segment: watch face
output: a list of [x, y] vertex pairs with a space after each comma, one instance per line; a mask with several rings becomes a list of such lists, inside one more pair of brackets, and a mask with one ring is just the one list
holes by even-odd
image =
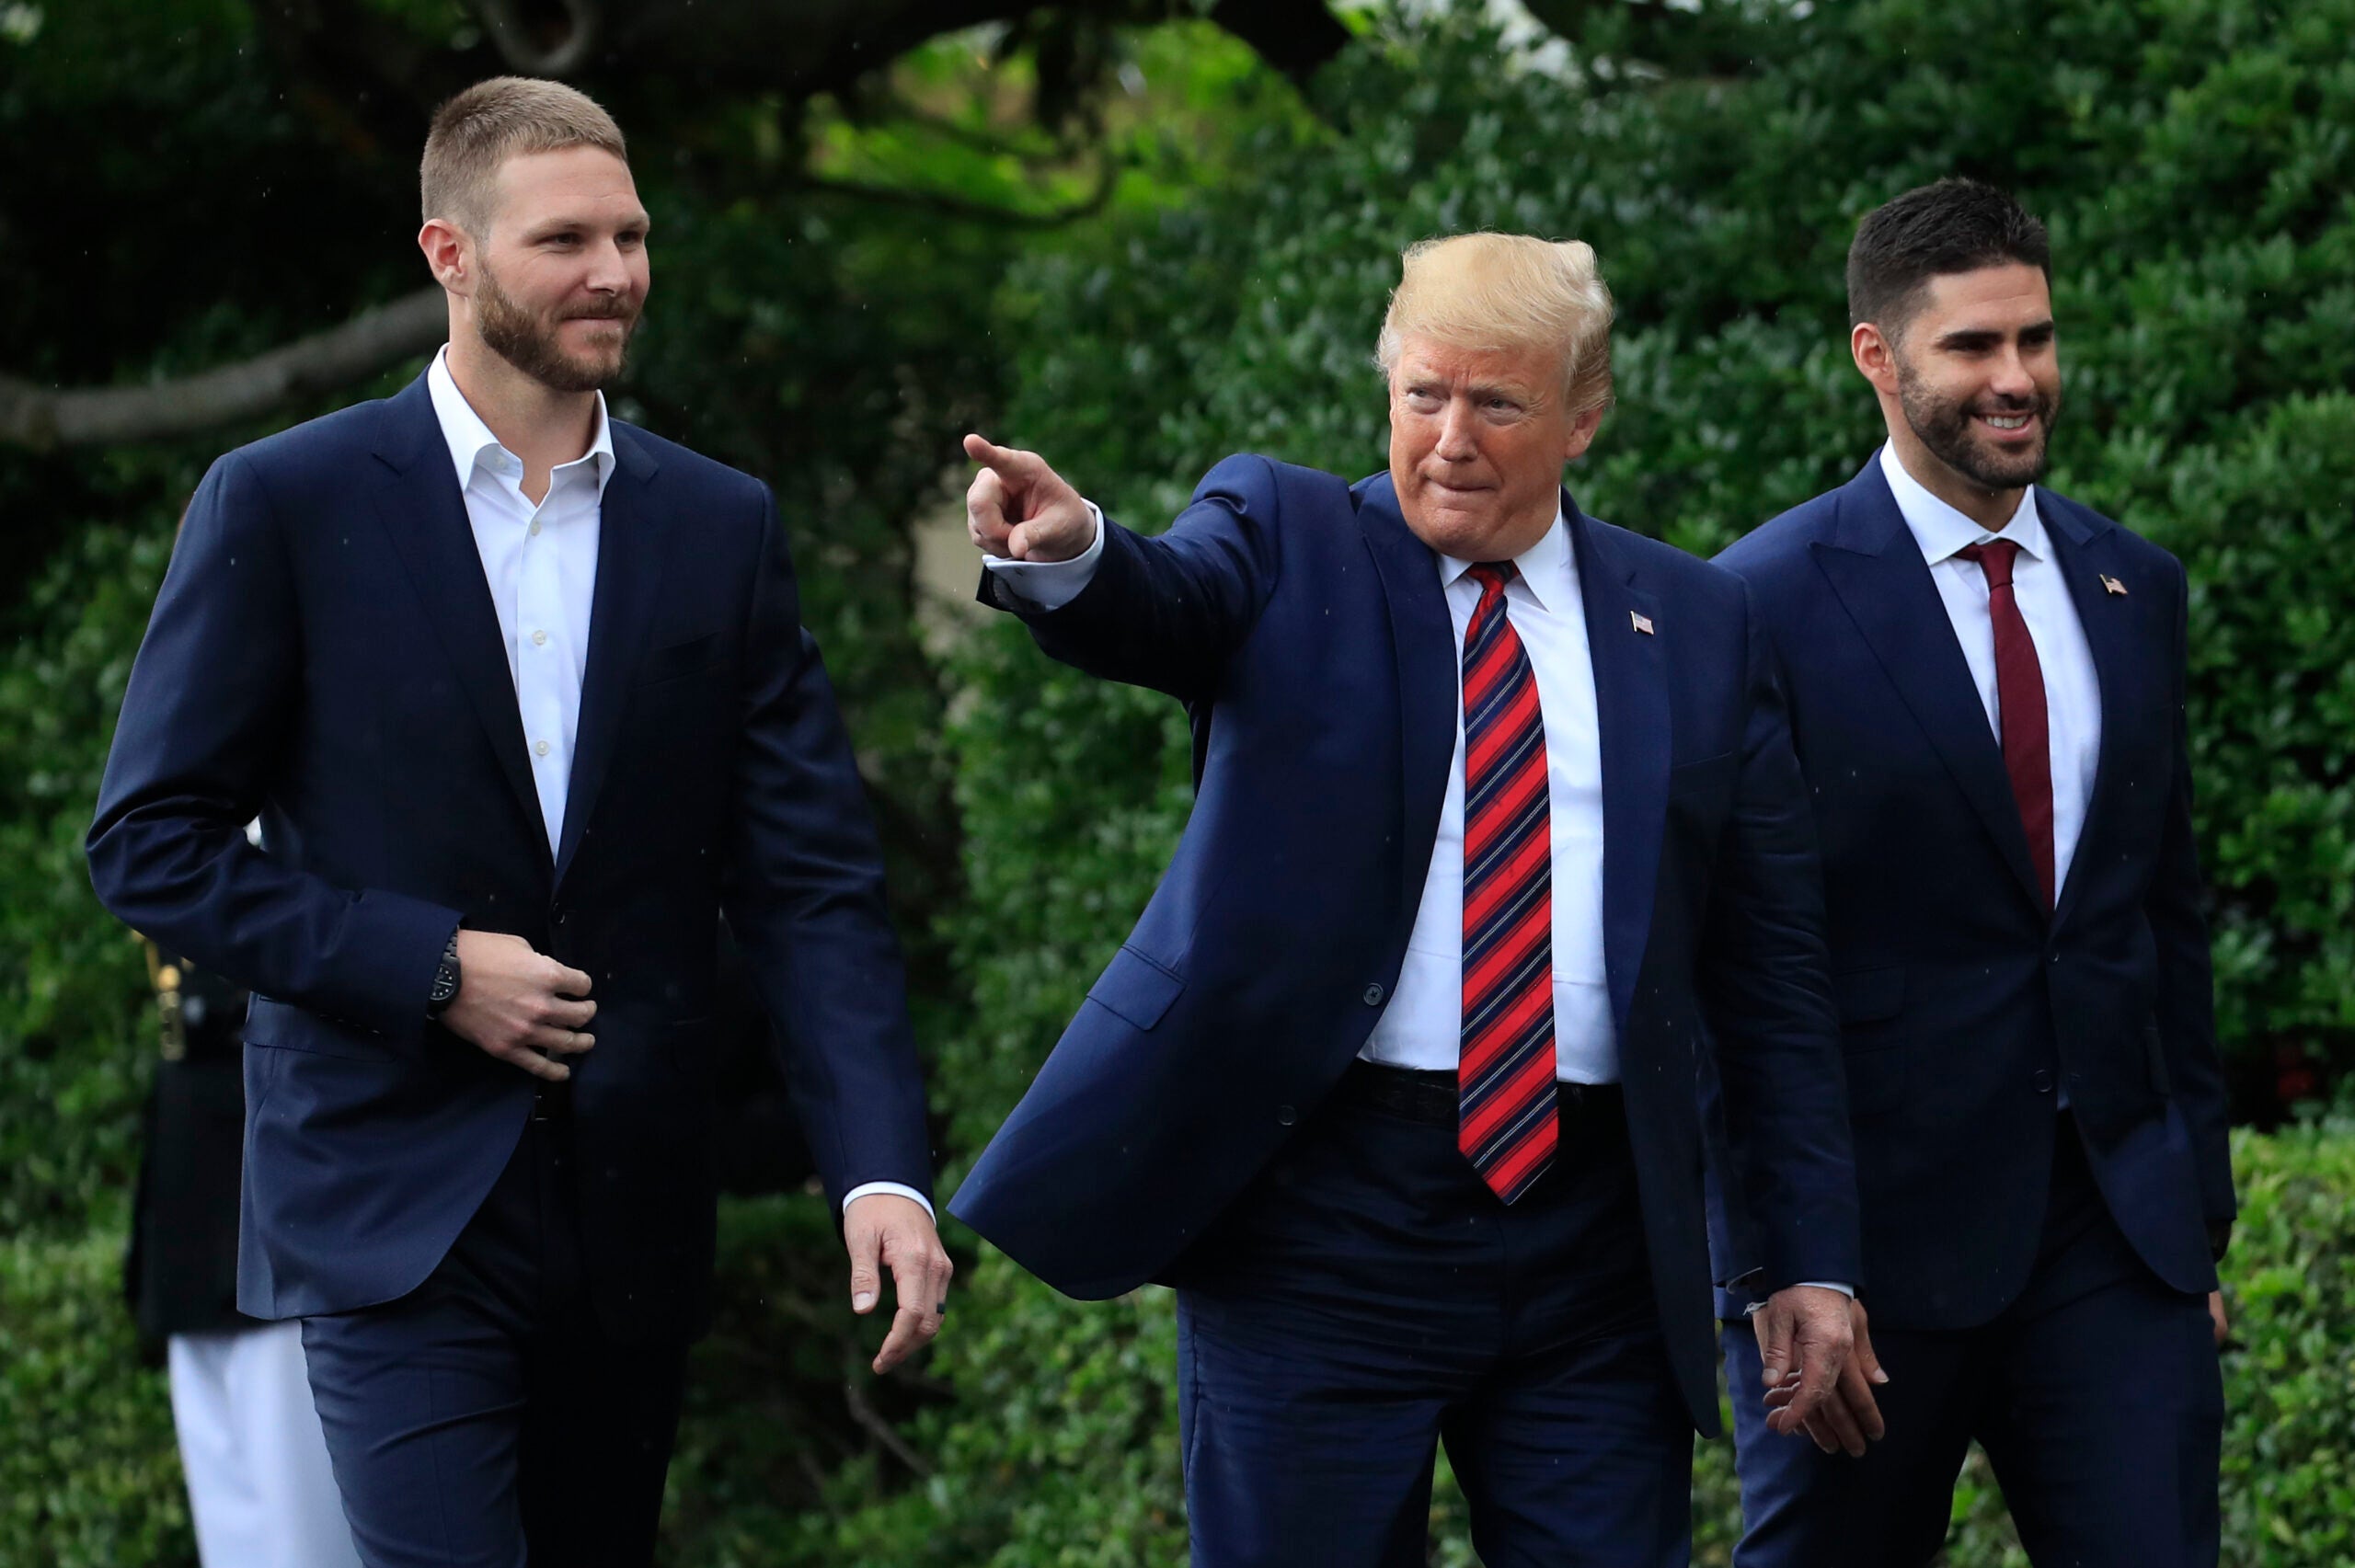
[[444, 964], [438, 970], [432, 985], [430, 1000], [436, 1004], [445, 1003], [454, 999], [458, 988], [458, 977], [451, 966]]

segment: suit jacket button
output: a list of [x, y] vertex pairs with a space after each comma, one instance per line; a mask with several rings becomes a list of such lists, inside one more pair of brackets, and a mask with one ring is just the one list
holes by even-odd
[[2034, 1073], [2033, 1080], [2034, 1087], [2039, 1093], [2050, 1093], [2053, 1087], [2053, 1075], [2049, 1070], [2039, 1069]]
[[1367, 1006], [1377, 1006], [1381, 1004], [1385, 995], [1384, 989], [1380, 983], [1367, 985], [1362, 994], [1362, 1000]]
[[1280, 1125], [1289, 1127], [1296, 1122], [1296, 1113], [1294, 1107], [1289, 1104], [1281, 1104], [1277, 1107], [1276, 1117]]

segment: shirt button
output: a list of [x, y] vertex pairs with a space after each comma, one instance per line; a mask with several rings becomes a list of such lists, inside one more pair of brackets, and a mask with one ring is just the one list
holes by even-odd
[[542, 523], [535, 519], [528, 525], [527, 533], [531, 536], [536, 536], [542, 532]]
[[547, 641], [547, 633], [544, 630], [534, 630], [531, 639], [534, 646], [545, 646]]
[[1362, 1001], [1369, 1006], [1377, 1006], [1381, 1004], [1385, 994], [1384, 987], [1378, 983], [1367, 985], [1362, 994]]
[[549, 754], [550, 750], [549, 743], [544, 739], [534, 743], [534, 751], [536, 755], [545, 758]]

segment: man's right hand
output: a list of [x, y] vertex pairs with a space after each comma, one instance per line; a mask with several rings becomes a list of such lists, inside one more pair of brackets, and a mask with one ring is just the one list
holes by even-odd
[[462, 986], [439, 1020], [442, 1025], [493, 1057], [546, 1081], [563, 1082], [571, 1070], [557, 1058], [586, 1052], [595, 1042], [585, 1031], [597, 1008], [588, 998], [592, 977], [535, 951], [527, 941], [511, 934], [461, 930], [455, 938]]
[[[1873, 1390], [1890, 1381], [1871, 1345], [1867, 1310], [1860, 1299], [1845, 1303], [1850, 1322], [1850, 1347], [1832, 1376], [1809, 1378], [1805, 1353], [1769, 1345], [1770, 1332], [1763, 1312], [1755, 1320], [1769, 1386], [1764, 1397], [1770, 1429], [1785, 1436], [1802, 1430], [1826, 1454], [1841, 1451], [1861, 1459], [1869, 1443], [1884, 1437], [1886, 1429]], [[1802, 1365], [1779, 1378], [1777, 1372], [1796, 1359]]]
[[969, 537], [986, 555], [1028, 562], [1059, 562], [1079, 557], [1094, 542], [1097, 524], [1087, 503], [1036, 453], [996, 446], [978, 435], [969, 434], [962, 444], [969, 458], [982, 465], [968, 491]]

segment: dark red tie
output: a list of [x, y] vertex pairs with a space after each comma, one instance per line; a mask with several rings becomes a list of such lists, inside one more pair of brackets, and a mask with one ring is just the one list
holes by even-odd
[[1557, 1146], [1556, 1055], [1551, 965], [1550, 795], [1541, 706], [1530, 660], [1506, 613], [1504, 588], [1515, 572], [1511, 563], [1483, 564], [1469, 570], [1482, 590], [1465, 634], [1462, 684], [1465, 738], [1464, 877], [1463, 1015], [1459, 1072], [1459, 1147], [1491, 1188], [1510, 1205], [1549, 1166]]
[[1989, 588], [1995, 657], [2001, 741], [2005, 766], [2043, 896], [2045, 911], [2050, 916], [2055, 901], [2055, 861], [2050, 738], [2046, 692], [2034, 641], [2017, 605], [2013, 578], [2019, 544], [2012, 540], [1995, 540], [1962, 548], [1957, 554], [1980, 565]]

